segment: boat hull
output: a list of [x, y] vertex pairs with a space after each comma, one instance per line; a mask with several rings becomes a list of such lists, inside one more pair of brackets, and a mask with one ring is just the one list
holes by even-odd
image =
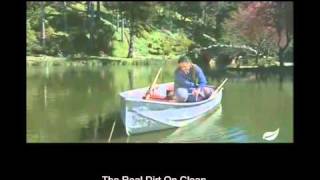
[[[185, 126], [197, 120], [211, 112], [221, 103], [222, 95], [222, 89], [218, 92], [208, 99], [201, 102], [189, 103], [173, 103], [152, 101], [144, 100], [141, 98], [133, 98], [128, 95], [129, 91], [124, 93], [120, 93], [121, 101], [121, 118], [126, 130], [127, 135], [143, 133], [165, 129], [181, 127]], [[143, 89], [133, 90], [130, 92], [141, 92], [141, 94], [145, 93], [147, 89]], [[168, 85], [168, 83], [162, 85]]]

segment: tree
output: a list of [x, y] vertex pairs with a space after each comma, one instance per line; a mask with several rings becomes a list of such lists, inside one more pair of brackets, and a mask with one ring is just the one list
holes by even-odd
[[215, 39], [218, 41], [220, 41], [223, 35], [224, 30], [223, 28], [223, 24], [225, 21], [227, 19], [231, 17], [231, 13], [236, 10], [237, 10], [237, 6], [235, 2], [225, 2], [221, 1], [223, 2], [215, 2], [216, 4], [216, 10], [215, 14], [216, 22], [215, 35]]
[[265, 21], [265, 26], [270, 26], [276, 29], [276, 35], [278, 50], [278, 55], [280, 63], [280, 66], [283, 66], [285, 52], [293, 39], [293, 3], [291, 2], [264, 2], [261, 6], [257, 8], [257, 15], [262, 17]]
[[45, 2], [41, 2], [41, 38], [42, 46], [45, 47], [46, 43], [46, 36], [45, 21]]
[[[29, 54], [35, 50], [35, 49], [40, 51], [42, 42], [38, 40], [41, 40], [41, 33], [39, 37], [38, 33], [41, 29], [41, 5], [39, 2], [35, 2], [27, 1], [27, 19], [26, 23], [27, 37], [26, 36], [27, 44], [27, 53]], [[36, 27], [39, 31], [36, 31], [35, 29]]]
[[267, 49], [274, 45], [276, 40], [275, 32], [276, 32], [275, 28], [269, 25], [266, 25], [266, 19], [258, 14], [258, 9], [268, 8], [263, 3], [259, 2], [254, 2], [249, 4], [245, 3], [242, 4], [237, 12], [233, 15], [231, 20], [225, 25], [228, 30], [230, 34], [236, 34], [230, 39], [240, 39], [238, 40], [244, 42], [247, 44], [254, 47], [257, 51], [255, 59], [255, 62], [257, 65], [259, 56], [263, 51], [269, 51], [265, 49]]
[[197, 2], [191, 1], [189, 2], [183, 1], [179, 2], [176, 2], [176, 11], [178, 11], [184, 18], [188, 18], [196, 21], [196, 20], [201, 18], [202, 9], [201, 8], [200, 3], [202, 2]]
[[276, 8], [275, 15], [275, 25], [277, 30], [278, 36], [278, 40], [279, 54], [278, 52], [280, 62], [280, 66], [283, 66], [284, 57], [284, 53], [293, 39], [293, 7], [292, 2], [278, 2], [276, 3], [275, 4], [275, 10]]
[[121, 41], [124, 41], [124, 31], [125, 17], [123, 12], [125, 11], [120, 11], [120, 7], [123, 6], [124, 6], [124, 4], [120, 4], [120, 2], [110, 1], [108, 2], [103, 2], [103, 6], [104, 6], [109, 9], [117, 13], [117, 21], [116, 26], [117, 24], [117, 30], [116, 28], [117, 32], [120, 25], [118, 24], [119, 20], [120, 17], [121, 20]]
[[192, 21], [188, 25], [191, 29], [192, 34], [191, 37], [192, 39], [203, 46], [209, 45], [206, 39], [202, 37], [202, 34], [208, 34], [213, 37], [219, 42], [221, 41], [224, 34], [223, 24], [227, 19], [231, 17], [232, 12], [236, 11], [239, 3], [231, 2], [207, 2], [201, 1], [203, 2], [177, 2], [173, 4], [176, 6], [175, 10], [185, 18], [183, 19], [189, 19]]
[[92, 1], [87, 1], [87, 28], [89, 32], [89, 46], [88, 44], [89, 53], [93, 53], [95, 44], [94, 36], [95, 26], [95, 18], [94, 5]]
[[278, 48], [278, 54], [281, 67], [283, 65], [284, 53], [293, 38], [292, 35], [292, 23], [293, 19], [292, 14], [292, 3], [288, 2], [246, 2], [241, 5], [238, 12], [233, 15], [232, 19], [227, 24], [227, 26], [231, 27], [231, 32], [235, 34], [235, 36], [243, 37], [246, 42], [255, 46], [258, 51], [258, 55], [262, 52], [269, 54], [270, 50], [277, 46]]
[[134, 48], [135, 36], [139, 34], [144, 28], [146, 26], [150, 23], [149, 20], [151, 20], [154, 12], [155, 12], [154, 6], [154, 2], [118, 2], [119, 11], [122, 13], [125, 18], [129, 20], [129, 35], [130, 35], [129, 39], [128, 58], [132, 58], [133, 56]]

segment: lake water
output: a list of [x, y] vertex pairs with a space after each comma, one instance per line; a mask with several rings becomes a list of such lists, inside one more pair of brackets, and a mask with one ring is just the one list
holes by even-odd
[[136, 135], [128, 137], [120, 118], [120, 105], [119, 92], [127, 90], [149, 86], [160, 66], [164, 68], [157, 82], [169, 82], [173, 80], [173, 74], [176, 64], [162, 64], [143, 66], [125, 65], [109, 65], [94, 67], [90, 66], [74, 67], [64, 67], [60, 66], [48, 67], [27, 66], [27, 142], [37, 142], [108, 143], [113, 125], [114, 129], [111, 139], [111, 143], [141, 143], [146, 142], [177, 143], [181, 142], [208, 143], [270, 143], [261, 137], [266, 131], [274, 131], [279, 128], [279, 136], [273, 142], [293, 142], [293, 74], [292, 70], [273, 71], [239, 72], [234, 71], [218, 72], [211, 70], [205, 70], [209, 84], [218, 85], [226, 77], [230, 78], [224, 88], [223, 98], [220, 106], [212, 113], [198, 121], [186, 127]]

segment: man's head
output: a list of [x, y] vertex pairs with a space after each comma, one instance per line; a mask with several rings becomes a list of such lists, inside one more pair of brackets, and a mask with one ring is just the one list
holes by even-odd
[[187, 56], [183, 56], [179, 58], [178, 63], [180, 70], [182, 70], [185, 74], [189, 73], [191, 66], [192, 68], [192, 63], [191, 59]]

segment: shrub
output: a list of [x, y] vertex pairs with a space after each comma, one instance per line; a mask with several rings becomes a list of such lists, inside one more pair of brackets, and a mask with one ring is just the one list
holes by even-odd
[[112, 41], [113, 43], [112, 51], [111, 55], [115, 57], [127, 57], [128, 51], [128, 43], [126, 41], [122, 42], [120, 41], [114, 40]]
[[36, 33], [32, 28], [31, 29], [30, 23], [31, 22], [27, 21], [27, 35], [26, 33], [27, 52], [29, 55], [32, 51], [36, 50], [41, 51], [40, 43], [37, 38]]

